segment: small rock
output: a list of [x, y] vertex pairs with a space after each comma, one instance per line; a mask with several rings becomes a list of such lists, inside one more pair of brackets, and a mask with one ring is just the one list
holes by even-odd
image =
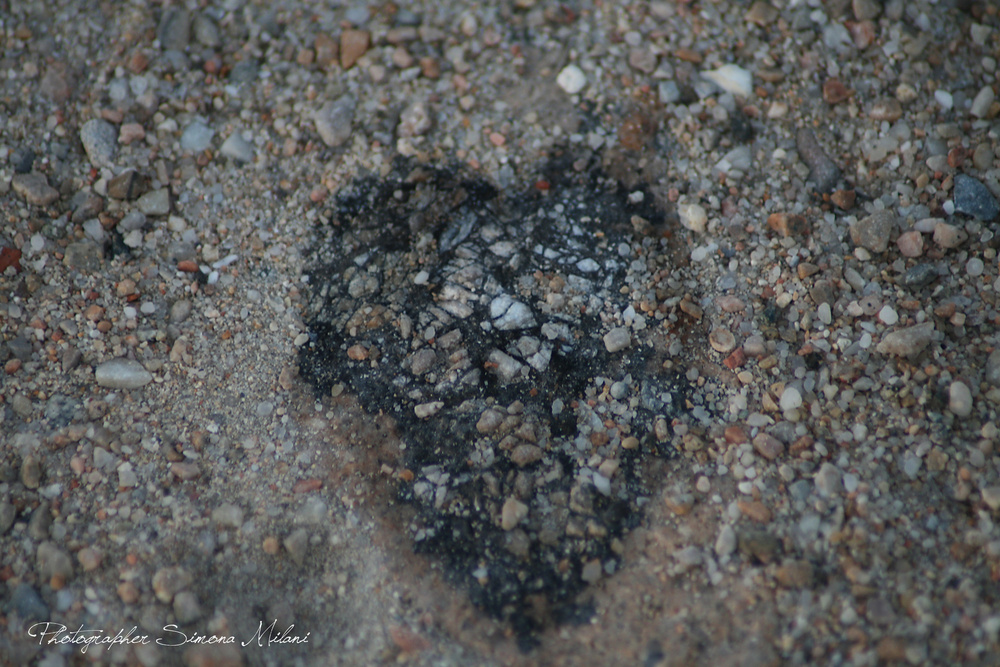
[[510, 460], [516, 465], [520, 467], [524, 467], [540, 460], [543, 456], [543, 452], [541, 448], [535, 445], [524, 444], [516, 446], [510, 453]]
[[200, 475], [200, 469], [196, 463], [177, 462], [172, 464], [170, 468], [171, 473], [179, 479], [185, 481], [189, 481], [198, 478]]
[[432, 125], [432, 118], [426, 102], [420, 101], [411, 103], [401, 114], [398, 129], [398, 136], [402, 138], [415, 137], [424, 134], [430, 130]]
[[300, 527], [283, 540], [283, 545], [294, 562], [301, 565], [304, 561], [308, 550], [309, 534], [307, 530]]
[[203, 12], [199, 12], [195, 16], [192, 22], [192, 27], [194, 35], [196, 41], [202, 45], [212, 49], [216, 48], [222, 44], [220, 33], [216, 23], [207, 15]]
[[715, 553], [720, 557], [727, 556], [735, 551], [737, 546], [737, 537], [733, 528], [727, 524], [722, 527], [716, 540], [714, 546]]
[[967, 238], [965, 231], [955, 226], [943, 222], [939, 222], [935, 224], [933, 232], [933, 240], [938, 246], [944, 249], [950, 249], [955, 248], [962, 244]]
[[415, 405], [413, 410], [418, 419], [425, 419], [438, 413], [443, 408], [444, 404], [442, 401], [435, 401], [426, 403]]
[[187, 48], [190, 37], [191, 20], [190, 13], [184, 8], [173, 6], [164, 9], [158, 28], [157, 35], [162, 49], [169, 50], [183, 51]]
[[596, 583], [600, 578], [602, 573], [602, 565], [600, 559], [593, 559], [584, 565], [581, 571], [581, 579], [588, 584]]
[[784, 444], [776, 438], [766, 433], [760, 432], [753, 440], [753, 444], [754, 448], [760, 455], [769, 460], [774, 460], [784, 453]]
[[996, 199], [986, 186], [978, 180], [963, 174], [957, 174], [954, 179], [954, 185], [953, 198], [956, 212], [971, 216], [986, 222], [996, 219], [1000, 212], [1000, 207]]
[[234, 131], [223, 143], [219, 150], [221, 154], [239, 162], [252, 162], [254, 158], [254, 151], [253, 147], [243, 136], [240, 132]]
[[244, 515], [243, 509], [233, 503], [224, 503], [212, 511], [212, 519], [217, 525], [232, 528], [239, 528], [243, 525]]
[[173, 608], [175, 616], [179, 624], [185, 625], [193, 622], [202, 617], [203, 613], [196, 594], [190, 591], [181, 591], [176, 594], [173, 601]]
[[836, 206], [842, 210], [849, 210], [854, 207], [857, 195], [855, 190], [842, 189], [838, 189], [831, 194], [831, 200]]
[[714, 83], [723, 90], [739, 97], [748, 98], [753, 92], [752, 72], [733, 64], [726, 64], [714, 70], [702, 72], [702, 77]]
[[328, 147], [336, 147], [344, 144], [351, 135], [356, 106], [356, 98], [351, 95], [344, 95], [336, 100], [329, 102], [314, 114], [314, 122], [322, 140]]
[[135, 488], [138, 484], [138, 478], [131, 464], [126, 461], [119, 466], [117, 471], [119, 479], [118, 484], [120, 488]]
[[852, 8], [857, 21], [868, 21], [873, 20], [881, 14], [882, 9], [882, 5], [881, 1], [875, 0], [852, 0]]
[[796, 235], [802, 236], [809, 233], [809, 224], [804, 216], [782, 212], [777, 212], [769, 215], [767, 219], [767, 225], [773, 230], [785, 237]]
[[1, 536], [7, 533], [13, 525], [17, 515], [17, 509], [11, 502], [3, 501], [0, 504], [0, 536]]
[[97, 383], [101, 386], [119, 389], [133, 389], [142, 387], [152, 381], [153, 377], [141, 364], [133, 360], [121, 358], [101, 363], [94, 372]]
[[878, 312], [878, 319], [888, 326], [893, 326], [899, 321], [898, 313], [890, 305], [886, 305]]
[[27, 203], [37, 206], [47, 206], [59, 199], [59, 192], [49, 185], [47, 178], [43, 174], [36, 172], [22, 174], [15, 174], [11, 181], [11, 186], [15, 193], [24, 198]]
[[103, 256], [103, 252], [100, 246], [90, 241], [80, 241], [82, 242], [72, 243], [67, 246], [64, 252], [64, 257], [63, 261], [65, 265], [84, 273], [89, 273], [97, 271], [100, 267]]
[[111, 179], [108, 183], [107, 190], [108, 196], [121, 200], [133, 200], [142, 195], [144, 191], [145, 179], [141, 178], [137, 172], [133, 169], [129, 169]]
[[858, 221], [850, 227], [851, 238], [854, 243], [876, 253], [882, 253], [887, 249], [890, 235], [898, 220], [897, 216], [889, 210], [881, 210]]
[[810, 168], [809, 178], [815, 183], [817, 192], [829, 192], [833, 190], [841, 176], [841, 172], [839, 168], [828, 156], [819, 143], [811, 130], [807, 128], [801, 128], [796, 135], [796, 148], [802, 160]]
[[905, 257], [913, 258], [920, 257], [923, 253], [924, 243], [923, 236], [919, 231], [911, 230], [900, 235], [897, 240], [897, 246], [901, 254]]
[[970, 114], [975, 117], [982, 119], [987, 117], [995, 99], [995, 94], [991, 85], [986, 85], [982, 87], [973, 100], [970, 109]]
[[117, 147], [118, 132], [114, 125], [100, 119], [91, 119], [83, 125], [80, 131], [80, 140], [88, 157], [93, 165], [99, 167], [110, 167]]
[[815, 582], [815, 572], [813, 566], [807, 561], [788, 561], [780, 566], [775, 572], [775, 578], [779, 585], [788, 589], [802, 589], [811, 588]]
[[770, 563], [780, 551], [781, 544], [778, 538], [762, 530], [751, 530], [743, 532], [738, 535], [738, 548], [740, 552], [755, 559], [764, 564]]
[[169, 604], [173, 601], [176, 594], [189, 587], [194, 581], [193, 576], [181, 567], [165, 567], [158, 570], [154, 575], [152, 579], [152, 588], [154, 593], [159, 600], [165, 604]]
[[623, 350], [631, 345], [631, 337], [627, 328], [623, 327], [616, 327], [608, 332], [602, 339], [608, 352], [613, 353]]
[[180, 299], [171, 306], [169, 317], [172, 323], [179, 324], [187, 320], [193, 310], [193, 306], [191, 301], [187, 299]]
[[23, 459], [20, 471], [20, 479], [22, 484], [29, 489], [37, 489], [40, 485], [42, 470], [38, 459], [34, 454], [29, 454]]
[[734, 335], [727, 328], [719, 327], [711, 331], [709, 335], [709, 342], [711, 347], [716, 351], [724, 354], [729, 352], [734, 349], [736, 343]]
[[995, 387], [1000, 387], [1000, 347], [993, 350], [987, 358], [984, 373], [984, 380]]
[[769, 523], [772, 517], [771, 511], [760, 501], [754, 501], [738, 500], [737, 505], [742, 514], [746, 516], [750, 519], [759, 523]]
[[894, 98], [884, 98], [875, 102], [869, 111], [869, 117], [874, 120], [894, 122], [902, 116], [902, 108], [900, 102]]
[[521, 521], [527, 517], [529, 509], [527, 505], [510, 496], [504, 503], [502, 509], [501, 526], [503, 530], [508, 531], [513, 530]]
[[11, 610], [24, 621], [32, 621], [43, 622], [51, 620], [50, 610], [36, 590], [30, 584], [20, 583], [11, 592], [7, 608]]
[[836, 466], [828, 462], [824, 462], [815, 476], [815, 483], [817, 491], [824, 497], [830, 497], [840, 495], [842, 488], [842, 473]]
[[144, 215], [151, 216], [161, 216], [169, 214], [170, 210], [170, 200], [168, 188], [161, 188], [146, 193], [141, 196], [137, 203], [138, 208]]
[[586, 86], [587, 80], [582, 70], [577, 66], [571, 64], [562, 69], [558, 75], [556, 81], [557, 85], [565, 92], [570, 95], [574, 95], [580, 92]]
[[956, 380], [952, 382], [949, 388], [949, 410], [958, 417], [967, 417], [971, 414], [973, 405], [973, 398], [970, 389], [965, 383]]
[[492, 409], [486, 409], [481, 415], [476, 425], [477, 431], [484, 434], [491, 433], [495, 431], [502, 423], [504, 419], [504, 415], [499, 411]]
[[704, 233], [708, 218], [705, 209], [699, 204], [690, 203], [688, 204], [682, 204], [677, 207], [678, 216], [682, 225], [686, 228], [698, 233]]
[[802, 405], [803, 399], [799, 390], [793, 386], [786, 386], [780, 398], [780, 403], [781, 410], [785, 412], [796, 409]]
[[100, 565], [102, 558], [101, 553], [95, 549], [90, 547], [86, 547], [77, 552], [77, 558], [83, 570], [88, 572], [96, 570]]
[[211, 147], [211, 142], [214, 136], [215, 132], [200, 120], [195, 120], [186, 126], [180, 138], [180, 146], [182, 150], [194, 153], [200, 153]]
[[981, 495], [984, 502], [991, 510], [995, 511], [1000, 510], [1000, 486], [989, 486], [991, 487], [986, 487], [981, 490]]
[[919, 324], [895, 331], [886, 335], [878, 345], [876, 349], [880, 354], [889, 354], [906, 357], [918, 354], [928, 346], [933, 339], [935, 327], [932, 321]]
[[340, 51], [341, 67], [345, 70], [349, 69], [365, 54], [369, 47], [370, 43], [370, 33], [365, 30], [348, 29], [342, 32], [340, 44]]
[[47, 583], [54, 577], [59, 577], [64, 581], [68, 581], [73, 575], [73, 567], [72, 560], [68, 553], [58, 547], [55, 543], [47, 541], [39, 544], [36, 553], [36, 566], [41, 580]]

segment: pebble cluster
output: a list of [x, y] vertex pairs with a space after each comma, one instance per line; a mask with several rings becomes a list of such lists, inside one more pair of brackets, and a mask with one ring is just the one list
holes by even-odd
[[[248, 0], [157, 3], [6, 2], [0, 22], [0, 535], [0, 652], [13, 663], [70, 664], [73, 647], [41, 647], [25, 633], [36, 620], [156, 633], [172, 622], [191, 632], [250, 635], [266, 617], [312, 632], [312, 644], [279, 650], [91, 646], [86, 660], [149, 665], [296, 662], [454, 664], [591, 662], [752, 661], [760, 664], [997, 663], [1000, 650], [995, 580], [1000, 569], [1000, 350], [998, 12], [993, 3], [878, 0], [731, 3], [449, 2], [313, 4]], [[447, 593], [414, 594], [440, 565], [502, 623], [474, 622]], [[431, 213], [386, 222], [349, 207], [385, 184], [389, 210]], [[414, 514], [396, 531], [382, 487], [398, 488]], [[510, 625], [540, 641], [525, 658]], [[337, 365], [306, 364], [323, 344]], [[324, 384], [322, 397], [301, 386], [300, 373]], [[485, 537], [464, 552], [463, 525]], [[576, 204], [609, 197], [597, 216]], [[331, 238], [353, 244], [337, 256]]]

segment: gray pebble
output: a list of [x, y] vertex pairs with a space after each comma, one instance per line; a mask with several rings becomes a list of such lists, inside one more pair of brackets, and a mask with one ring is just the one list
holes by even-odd
[[33, 345], [23, 336], [17, 336], [7, 342], [7, 347], [14, 356], [22, 361], [26, 362], [30, 360], [33, 353]]
[[953, 381], [949, 388], [949, 410], [958, 417], [967, 417], [971, 414], [973, 405], [973, 398], [969, 387], [964, 383], [960, 381]]
[[146, 226], [147, 220], [146, 216], [139, 211], [131, 211], [122, 218], [118, 225], [118, 229], [124, 232], [139, 230], [141, 230]]
[[177, 7], [168, 7], [163, 10], [157, 34], [162, 49], [167, 50], [183, 51], [188, 45], [190, 37], [191, 18], [189, 12], [185, 9]]
[[882, 253], [887, 249], [892, 231], [897, 224], [899, 218], [890, 210], [880, 210], [862, 219], [851, 225], [850, 232], [851, 238], [854, 243], [876, 253]]
[[173, 607], [174, 613], [178, 622], [182, 625], [191, 623], [199, 619], [203, 614], [196, 594], [190, 591], [181, 591], [174, 596]]
[[82, 361], [82, 353], [77, 347], [70, 345], [63, 353], [61, 359], [61, 364], [63, 372], [66, 373], [73, 370], [79, 366]]
[[169, 318], [171, 322], [175, 324], [180, 324], [187, 320], [191, 313], [193, 308], [191, 301], [186, 299], [180, 299], [171, 306]]
[[995, 387], [1000, 387], [1000, 348], [993, 350], [986, 361], [984, 376], [984, 380]]
[[168, 604], [172, 602], [176, 594], [189, 587], [193, 582], [193, 577], [181, 567], [164, 567], [157, 571], [152, 578], [152, 587], [155, 595], [163, 603]]
[[36, 172], [26, 174], [15, 174], [11, 182], [11, 186], [15, 193], [24, 198], [27, 203], [38, 206], [47, 206], [59, 199], [59, 192], [49, 185], [47, 178], [43, 174]]
[[98, 167], [110, 167], [116, 151], [118, 132], [115, 126], [101, 119], [92, 119], [84, 124], [80, 131], [80, 140], [91, 163]]
[[9, 599], [8, 608], [14, 611], [16, 615], [25, 621], [35, 621], [42, 622], [50, 619], [50, 610], [36, 590], [28, 584], [22, 583], [15, 587]]
[[978, 180], [963, 174], [957, 174], [954, 179], [954, 187], [953, 198], [956, 212], [972, 216], [987, 222], [996, 219], [1000, 212], [1000, 207], [996, 199], [986, 186]]
[[0, 503], [0, 536], [1, 536], [7, 533], [13, 525], [16, 518], [17, 512], [15, 506], [6, 500]]
[[15, 394], [11, 402], [11, 406], [14, 412], [20, 416], [25, 418], [29, 417], [33, 409], [32, 401], [23, 393], [20, 392]]
[[621, 327], [616, 327], [603, 336], [603, 341], [608, 352], [613, 353], [617, 352], [630, 346], [631, 342], [631, 337], [627, 328]]
[[20, 479], [23, 485], [29, 489], [36, 489], [39, 487], [42, 473], [40, 463], [37, 457], [33, 454], [29, 454], [23, 459], [20, 471]]
[[100, 386], [119, 389], [130, 389], [139, 388], [151, 382], [153, 377], [139, 362], [128, 359], [120, 358], [105, 362], [98, 366], [95, 372], [96, 381]]
[[231, 503], [224, 503], [212, 511], [212, 520], [217, 524], [224, 527], [238, 528], [242, 526], [244, 517], [244, 511], [238, 506]]
[[63, 264], [82, 273], [92, 273], [101, 268], [101, 261], [105, 256], [100, 246], [91, 241], [81, 241], [77, 243], [70, 243], [66, 248], [65, 254], [63, 257]]
[[232, 159], [242, 162], [252, 162], [254, 158], [254, 151], [253, 147], [243, 136], [240, 132], [233, 132], [223, 143], [220, 149], [220, 153]]
[[283, 540], [283, 544], [293, 561], [298, 564], [303, 564], [308, 547], [309, 537], [308, 530], [301, 528], [296, 530]]
[[183, 132], [180, 139], [181, 150], [199, 153], [211, 147], [211, 142], [215, 132], [199, 120], [195, 120], [186, 127]]
[[124, 488], [135, 488], [138, 484], [138, 479], [136, 474], [130, 463], [126, 461], [121, 464], [118, 469], [118, 486]]
[[890, 354], [898, 356], [909, 356], [917, 354], [927, 347], [933, 339], [935, 328], [932, 322], [923, 323], [892, 332], [886, 335], [878, 345], [876, 349], [880, 354]]
[[716, 554], [721, 557], [726, 556], [734, 552], [737, 546], [737, 537], [735, 531], [730, 525], [726, 524], [721, 529], [714, 545], [714, 549]]
[[211, 48], [215, 48], [221, 45], [221, 39], [218, 27], [214, 21], [208, 16], [203, 13], [197, 13], [194, 18], [192, 24], [195, 40], [202, 45]]
[[31, 514], [29, 519], [27, 532], [29, 538], [41, 542], [49, 539], [50, 535], [50, 530], [53, 520], [51, 509], [51, 505], [47, 502], [43, 501], [39, 505]]
[[356, 99], [351, 95], [344, 95], [337, 100], [328, 103], [315, 113], [314, 120], [317, 131], [326, 145], [330, 147], [336, 147], [345, 143], [351, 134], [356, 105]]
[[241, 61], [234, 66], [228, 77], [229, 81], [236, 84], [249, 83], [256, 81], [259, 73], [259, 64], [255, 59], [251, 58]]
[[140, 197], [137, 203], [139, 210], [144, 214], [148, 216], [160, 216], [167, 215], [170, 211], [170, 203], [169, 192], [166, 188], [162, 188], [148, 192]]
[[913, 267], [906, 272], [903, 277], [903, 283], [909, 287], [922, 287], [927, 285], [934, 281], [938, 276], [937, 271], [933, 265], [926, 263], [922, 263]]
[[820, 495], [824, 497], [838, 496], [842, 489], [842, 475], [840, 470], [835, 466], [829, 462], [825, 462], [815, 476], [815, 482], [816, 488]]
[[44, 582], [48, 582], [52, 577], [57, 576], [61, 577], [65, 580], [69, 580], [73, 574], [73, 565], [72, 560], [68, 553], [58, 547], [55, 543], [47, 541], [39, 544], [36, 553], [36, 567], [41, 578]]
[[834, 189], [841, 175], [840, 169], [827, 155], [820, 145], [812, 131], [807, 128], [801, 128], [796, 135], [796, 148], [802, 160], [810, 169], [809, 178], [815, 183], [817, 192], [828, 192]]
[[296, 513], [294, 520], [296, 524], [317, 525], [324, 523], [327, 519], [327, 505], [320, 497], [311, 497], [306, 499], [302, 506]]

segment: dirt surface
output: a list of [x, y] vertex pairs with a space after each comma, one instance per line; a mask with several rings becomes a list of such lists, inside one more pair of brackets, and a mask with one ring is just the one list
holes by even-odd
[[998, 647], [1000, 349], [998, 11], [987, 2], [658, 2], [320, 3], [229, 0], [191, 2], [0, 2], [0, 658], [12, 665], [562, 665], [997, 664]]

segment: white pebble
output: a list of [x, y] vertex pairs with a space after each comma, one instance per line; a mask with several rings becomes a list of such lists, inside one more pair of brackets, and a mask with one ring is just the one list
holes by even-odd
[[958, 417], [966, 417], [971, 414], [973, 405], [973, 399], [969, 387], [961, 381], [953, 381], [949, 388], [949, 410]]
[[623, 327], [616, 327], [610, 331], [603, 337], [603, 341], [609, 353], [614, 353], [628, 347], [631, 343], [631, 337], [629, 331]]
[[140, 363], [134, 360], [120, 358], [104, 362], [96, 368], [95, 375], [96, 381], [100, 386], [121, 389], [130, 389], [142, 387], [152, 381], [153, 377]]
[[734, 64], [727, 64], [717, 69], [701, 73], [703, 77], [714, 83], [725, 91], [737, 96], [746, 98], [752, 94], [752, 73]]
[[803, 402], [801, 393], [796, 387], [789, 386], [784, 389], [780, 399], [780, 406], [783, 411], [787, 411], [795, 409], [801, 406]]
[[982, 275], [985, 267], [983, 260], [977, 257], [973, 257], [966, 263], [966, 272], [971, 277], [977, 277]]
[[934, 92], [935, 99], [944, 110], [950, 110], [953, 106], [953, 96], [948, 92], [940, 89]]
[[580, 68], [575, 65], [569, 65], [561, 71], [557, 77], [557, 84], [568, 94], [572, 95], [580, 92], [585, 86], [587, 82], [586, 77]]
[[898, 315], [894, 309], [890, 306], [886, 304], [880, 311], [878, 315], [879, 319], [886, 325], [891, 326], [897, 323], [899, 319]]
[[700, 204], [691, 204], [683, 204], [678, 207], [678, 214], [681, 222], [684, 227], [698, 233], [702, 233], [706, 230], [707, 214], [705, 210]]

